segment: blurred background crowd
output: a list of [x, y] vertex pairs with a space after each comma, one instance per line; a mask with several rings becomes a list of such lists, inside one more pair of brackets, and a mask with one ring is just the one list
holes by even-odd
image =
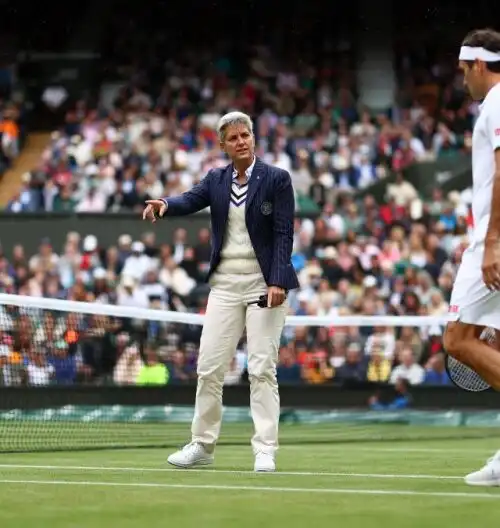
[[7, 169], [13, 165], [24, 143], [25, 133], [23, 120], [24, 118], [23, 105], [2, 97], [2, 91], [1, 86], [2, 82], [1, 78], [3, 73], [0, 65], [0, 177], [4, 174]]
[[[227, 160], [219, 149], [215, 128], [219, 118], [232, 109], [244, 110], [254, 118], [258, 155], [265, 160], [289, 171], [296, 191], [298, 209], [338, 202], [340, 195], [368, 188], [391, 173], [403, 171], [412, 164], [470, 151], [472, 126], [478, 107], [466, 98], [453, 62], [438, 62], [428, 79], [419, 79], [417, 68], [402, 72], [397, 96], [392, 107], [384, 111], [371, 110], [357, 101], [350, 54], [342, 51], [334, 55], [341, 63], [326, 64], [305, 62], [299, 55], [280, 62], [269, 47], [261, 46], [253, 50], [245, 65], [237, 64], [245, 73], [240, 81], [236, 74], [236, 64], [223, 53], [186, 51], [178, 60], [167, 60], [160, 77], [158, 72], [136, 66], [125, 79], [123, 85], [97, 107], [83, 99], [64, 105], [64, 123], [54, 132], [37, 165], [23, 175], [24, 188], [9, 200], [7, 210], [15, 212], [31, 211], [100, 213], [106, 211], [140, 210], [145, 199], [180, 194], [201, 180], [209, 169], [226, 165]], [[417, 196], [408, 189], [398, 200], [403, 202]]]
[[[5, 202], [8, 213], [130, 213], [139, 214], [146, 199], [177, 195], [201, 180], [209, 169], [228, 164], [218, 148], [216, 123], [224, 113], [237, 108], [252, 115], [259, 157], [290, 172], [296, 193], [297, 213], [293, 259], [302, 287], [290, 294], [290, 315], [446, 315], [455, 274], [472, 225], [469, 188], [445, 192], [436, 185], [431, 195], [425, 195], [405, 177], [408, 169], [417, 164], [436, 162], [470, 153], [472, 128], [479, 107], [466, 96], [456, 66], [456, 40], [436, 40], [430, 26], [429, 35], [400, 32], [394, 35], [392, 69], [395, 80], [393, 99], [385, 108], [370, 107], [360, 95], [358, 42], [339, 26], [337, 39], [326, 36], [336, 32], [316, 29], [312, 40], [305, 39], [307, 20], [296, 14], [299, 29], [294, 37], [278, 28], [274, 39], [257, 30], [252, 42], [232, 43], [221, 38], [202, 48], [187, 36], [182, 51], [171, 51], [178, 32], [164, 32], [161, 3], [147, 12], [128, 5], [110, 18], [100, 50], [99, 74], [113, 81], [89, 94], [51, 82], [39, 92], [42, 116], [55, 124], [36, 162], [21, 173], [20, 184]], [[54, 247], [49, 236], [41, 241], [37, 254], [29, 254], [22, 243], [1, 249], [0, 262], [0, 291], [7, 293], [137, 307], [203, 313], [208, 291], [204, 282], [210, 255], [209, 225], [198, 232], [196, 244], [189, 244], [186, 230], [179, 228], [168, 242], [158, 242], [156, 232], [145, 232], [141, 240], [117, 230], [115, 245], [102, 245], [98, 233], [86, 236], [70, 231], [62, 247]], [[103, 383], [176, 383], [194, 380], [199, 331], [197, 326], [20, 310], [5, 307], [0, 315], [0, 362], [4, 384], [25, 383], [35, 384], [84, 382]], [[428, 328], [290, 327], [283, 334], [278, 376], [282, 383], [373, 382], [448, 384], [442, 356], [441, 325]], [[22, 149], [27, 98], [16, 87], [13, 62], [0, 69], [0, 172], [10, 167]], [[245, 377], [246, 357], [243, 337], [225, 383], [236, 383]], [[386, 180], [383, 195], [378, 197], [369, 189]], [[355, 16], [346, 6], [343, 22]], [[417, 5], [412, 7], [415, 18], [423, 16]], [[248, 28], [241, 41], [252, 33]]]

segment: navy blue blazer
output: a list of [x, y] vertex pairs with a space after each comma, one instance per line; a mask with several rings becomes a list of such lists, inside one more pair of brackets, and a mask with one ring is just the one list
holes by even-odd
[[[246, 204], [246, 224], [254, 250], [265, 280], [268, 286], [277, 286], [290, 290], [299, 287], [297, 276], [291, 262], [293, 243], [295, 203], [294, 194], [290, 175], [287, 171], [268, 165], [257, 157], [250, 180]], [[168, 205], [165, 216], [177, 216], [188, 215], [210, 207], [212, 230], [212, 248], [210, 266], [207, 280], [216, 269], [220, 262], [224, 236], [228, 218], [233, 168], [231, 164], [221, 169], [212, 169], [201, 182], [180, 196], [163, 198]]]

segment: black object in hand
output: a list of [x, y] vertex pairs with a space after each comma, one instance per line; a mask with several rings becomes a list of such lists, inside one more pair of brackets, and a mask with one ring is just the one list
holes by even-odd
[[263, 308], [267, 308], [268, 304], [268, 296], [269, 295], [265, 294], [261, 296], [260, 296], [258, 300], [257, 301], [253, 301], [248, 303], [249, 305], [253, 304], [257, 304], [259, 307]]

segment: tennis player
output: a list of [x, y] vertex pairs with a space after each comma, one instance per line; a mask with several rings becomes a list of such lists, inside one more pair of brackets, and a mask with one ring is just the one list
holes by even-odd
[[[211, 170], [200, 183], [180, 196], [148, 201], [142, 217], [155, 222], [157, 217], [187, 215], [210, 207], [212, 230], [212, 253], [208, 278], [211, 288], [201, 338], [197, 370], [198, 380], [191, 442], [168, 458], [170, 464], [185, 468], [212, 463], [221, 425], [223, 380], [245, 327], [248, 347], [248, 369], [250, 384], [250, 403], [255, 432], [252, 442], [255, 458], [254, 471], [275, 471], [275, 454], [278, 447], [278, 428], [280, 408], [276, 371], [280, 339], [287, 312], [287, 291], [298, 287], [298, 280], [291, 262], [295, 205], [290, 173], [266, 164], [254, 155], [255, 141], [252, 122], [249, 116], [240, 112], [232, 112], [222, 117], [218, 125], [220, 146], [233, 162], [225, 168]], [[253, 303], [267, 293], [267, 308]]]
[[[485, 328], [495, 329], [496, 342], [500, 343], [500, 147], [500, 34], [489, 29], [471, 31], [464, 40], [459, 55], [459, 67], [464, 75], [464, 82], [474, 100], [481, 100], [480, 110], [473, 132], [472, 155], [474, 232], [469, 246], [463, 255], [453, 289], [450, 304], [449, 320], [444, 337], [444, 345], [447, 353], [471, 368], [495, 389], [500, 390], [500, 354], [497, 349], [479, 338]], [[500, 450], [483, 468], [465, 477], [466, 483], [472, 485], [500, 485]]]

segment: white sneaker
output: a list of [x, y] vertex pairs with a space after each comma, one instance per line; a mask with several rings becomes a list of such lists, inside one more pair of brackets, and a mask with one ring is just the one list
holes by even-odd
[[197, 442], [191, 442], [178, 451], [169, 456], [167, 460], [169, 464], [183, 468], [190, 468], [196, 466], [209, 465], [213, 463], [215, 455], [207, 453], [203, 445]]
[[489, 459], [484, 467], [477, 471], [469, 474], [464, 479], [466, 484], [473, 486], [500, 486], [500, 450], [494, 456]]
[[255, 457], [254, 472], [275, 472], [276, 468], [274, 456], [263, 452], [258, 452]]

